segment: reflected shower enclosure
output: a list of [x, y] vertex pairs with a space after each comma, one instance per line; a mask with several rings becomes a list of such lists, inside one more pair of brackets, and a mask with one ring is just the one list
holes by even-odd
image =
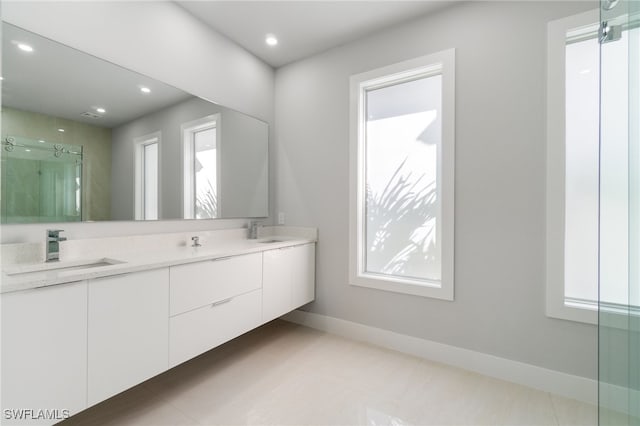
[[1, 160], [1, 216], [2, 223], [64, 222], [81, 221], [82, 191], [82, 146], [78, 146], [47, 142], [43, 140], [34, 140], [17, 136], [8, 136], [2, 141]]

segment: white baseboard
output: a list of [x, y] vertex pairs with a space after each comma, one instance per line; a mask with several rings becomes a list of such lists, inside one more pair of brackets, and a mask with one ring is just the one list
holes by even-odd
[[492, 377], [562, 396], [592, 404], [597, 404], [598, 384], [596, 380], [569, 374], [462, 348], [422, 339], [332, 317], [301, 311], [294, 311], [281, 318], [288, 321], [352, 339], [369, 343], [422, 358], [450, 365]]
[[640, 400], [640, 390], [631, 389], [621, 386], [614, 385], [606, 383], [602, 383], [600, 386], [600, 404], [614, 411], [630, 415], [636, 419], [629, 424], [640, 424], [640, 406], [634, 403]]

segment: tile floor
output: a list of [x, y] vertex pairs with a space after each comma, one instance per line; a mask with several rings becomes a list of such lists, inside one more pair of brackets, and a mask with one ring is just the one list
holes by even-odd
[[65, 421], [60, 425], [158, 425], [395, 425], [596, 425], [598, 412], [594, 406], [466, 371], [336, 336], [278, 320], [266, 325], [89, 409]]

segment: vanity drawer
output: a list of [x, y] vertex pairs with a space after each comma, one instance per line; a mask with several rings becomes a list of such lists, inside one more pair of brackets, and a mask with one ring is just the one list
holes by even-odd
[[256, 327], [261, 324], [262, 290], [258, 289], [242, 295], [208, 305], [170, 318], [170, 324], [169, 365], [173, 367], [234, 338]]
[[170, 269], [170, 316], [179, 314], [260, 288], [262, 284], [262, 253], [234, 256], [172, 267]]

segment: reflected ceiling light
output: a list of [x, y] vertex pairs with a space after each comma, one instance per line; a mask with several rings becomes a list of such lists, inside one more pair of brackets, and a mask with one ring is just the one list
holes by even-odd
[[39, 143], [45, 143], [45, 141], [43, 140], [38, 140]]
[[590, 73], [592, 71], [589, 69], [584, 69], [579, 72], [579, 73], [583, 75]]
[[149, 87], [144, 86], [140, 86], [139, 88], [141, 92], [147, 94], [151, 92], [151, 89], [147, 88]]
[[106, 113], [106, 110], [104, 108], [98, 107], [94, 109], [99, 113]]
[[272, 34], [268, 34], [265, 39], [266, 44], [270, 46], [276, 46], [278, 43], [278, 41], [276, 37]]
[[65, 132], [65, 129], [63, 128], [58, 128], [57, 131], [60, 132]]
[[27, 44], [22, 43], [18, 43], [17, 46], [20, 50], [27, 52], [33, 52], [33, 47]]

